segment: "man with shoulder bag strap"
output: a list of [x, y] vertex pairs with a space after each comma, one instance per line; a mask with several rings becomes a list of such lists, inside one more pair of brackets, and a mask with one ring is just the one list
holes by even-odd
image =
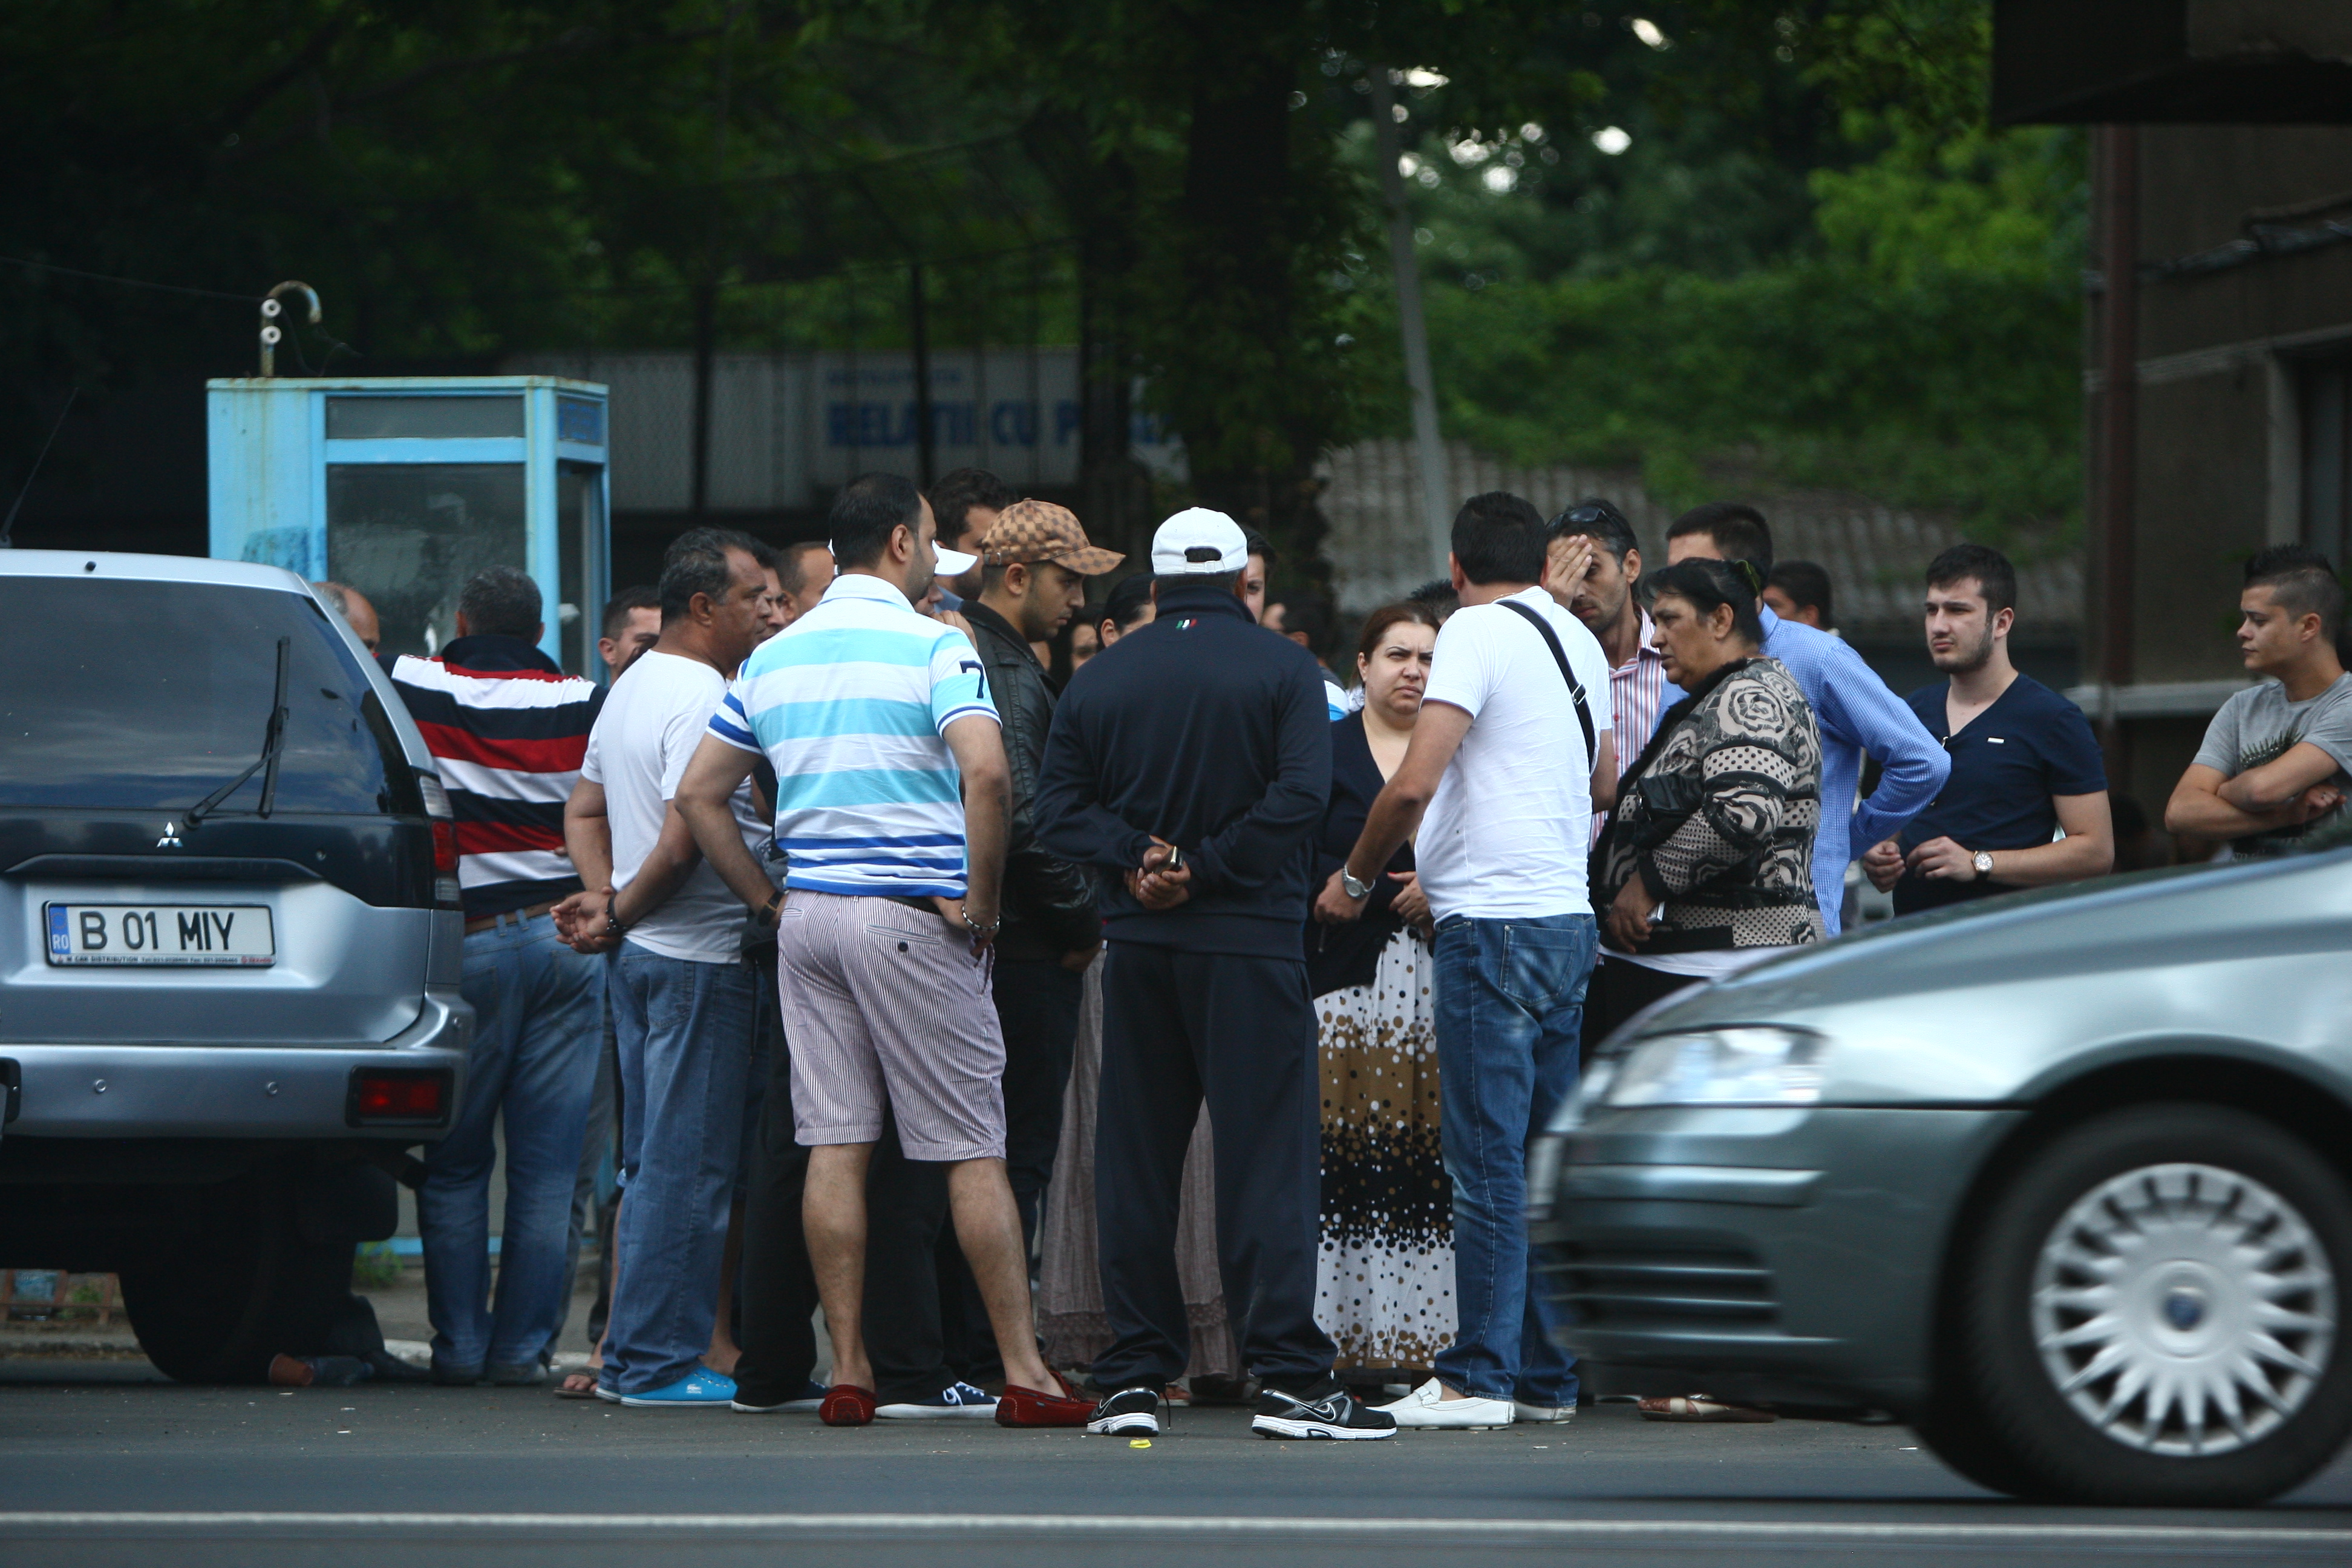
[[1454, 522], [1450, 572], [1463, 605], [1441, 629], [1423, 709], [1405, 758], [1374, 804], [1358, 844], [1317, 898], [1318, 920], [1355, 920], [1381, 869], [1410, 835], [1436, 925], [1436, 1012], [1444, 1163], [1453, 1180], [1458, 1335], [1423, 1385], [1387, 1408], [1402, 1427], [1482, 1429], [1570, 1418], [1579, 1391], [1572, 1361], [1549, 1338], [1551, 1310], [1532, 1278], [1525, 1219], [1527, 1145], [1575, 1083], [1584, 994], [1598, 942], [1586, 884], [1592, 816], [1613, 805], [1616, 771], [1609, 708], [1593, 709], [1585, 693], [1608, 689], [1608, 661], [1591, 634], [1539, 586], [1547, 557], [1544, 521], [1526, 500], [1498, 492], [1471, 498]]

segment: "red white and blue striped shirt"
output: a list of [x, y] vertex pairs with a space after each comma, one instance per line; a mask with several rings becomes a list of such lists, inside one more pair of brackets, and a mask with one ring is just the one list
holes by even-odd
[[582, 886], [563, 844], [562, 810], [576, 781], [604, 690], [590, 680], [565, 675], [534, 646], [516, 637], [479, 636], [454, 639], [436, 658], [402, 657], [391, 667], [391, 678], [432, 752], [455, 812], [463, 907], [468, 920], [566, 897]]

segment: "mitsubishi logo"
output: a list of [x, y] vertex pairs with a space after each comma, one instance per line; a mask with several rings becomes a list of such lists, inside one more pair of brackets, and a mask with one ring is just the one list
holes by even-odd
[[183, 840], [178, 836], [179, 831], [175, 822], [167, 821], [163, 831], [163, 835], [156, 842], [155, 847], [184, 847]]

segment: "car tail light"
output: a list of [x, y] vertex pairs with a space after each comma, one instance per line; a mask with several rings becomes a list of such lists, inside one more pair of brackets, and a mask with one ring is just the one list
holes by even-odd
[[423, 796], [426, 816], [441, 821], [454, 821], [454, 808], [445, 787], [437, 776], [432, 773], [419, 773], [415, 776]]
[[457, 876], [459, 856], [452, 803], [442, 783], [435, 774], [421, 773], [415, 774], [433, 834], [436, 901], [445, 904], [457, 904], [461, 900], [461, 888]]
[[403, 1124], [442, 1124], [447, 1121], [451, 1109], [453, 1077], [446, 1069], [395, 1069], [362, 1068], [352, 1071], [347, 1104], [347, 1124], [353, 1126]]

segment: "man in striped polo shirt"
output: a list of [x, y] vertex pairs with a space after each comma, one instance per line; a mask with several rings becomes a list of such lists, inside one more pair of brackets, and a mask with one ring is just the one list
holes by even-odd
[[[717, 714], [674, 796], [704, 856], [744, 903], [778, 928], [780, 985], [798, 1142], [812, 1149], [803, 1199], [805, 1236], [832, 1342], [834, 1384], [819, 1411], [827, 1425], [866, 1425], [877, 1405], [863, 1331], [866, 1172], [888, 1109], [908, 1159], [945, 1163], [956, 1230], [988, 1310], [1008, 1378], [994, 1416], [1003, 1426], [1082, 1426], [1092, 1409], [1045, 1366], [1035, 1349], [1023, 1231], [1004, 1167], [1003, 1042], [989, 986], [1008, 822], [1010, 771], [981, 658], [963, 632], [913, 610], [936, 578], [935, 518], [915, 486], [897, 476], [868, 475], [844, 487], [828, 519], [839, 575], [816, 606], [754, 651]], [[785, 891], [776, 891], [736, 831], [726, 803], [764, 753], [777, 775], [775, 840], [790, 859]]]
[[[466, 584], [457, 602], [457, 637], [434, 658], [401, 657], [390, 674], [436, 759], [455, 811], [465, 927], [461, 992], [478, 1012], [463, 1100], [448, 1136], [430, 1148], [417, 1205], [433, 1325], [433, 1375], [444, 1384], [539, 1382], [568, 1298], [569, 1205], [586, 1126], [602, 1027], [603, 963], [561, 941], [550, 910], [582, 886], [563, 847], [562, 807], [575, 783], [603, 692], [590, 680], [566, 676], [536, 647], [542, 631], [540, 591], [530, 577], [512, 566], [490, 566]], [[504, 1114], [507, 1192], [495, 1309], [488, 1304], [488, 1190], [496, 1155], [491, 1128]]]

